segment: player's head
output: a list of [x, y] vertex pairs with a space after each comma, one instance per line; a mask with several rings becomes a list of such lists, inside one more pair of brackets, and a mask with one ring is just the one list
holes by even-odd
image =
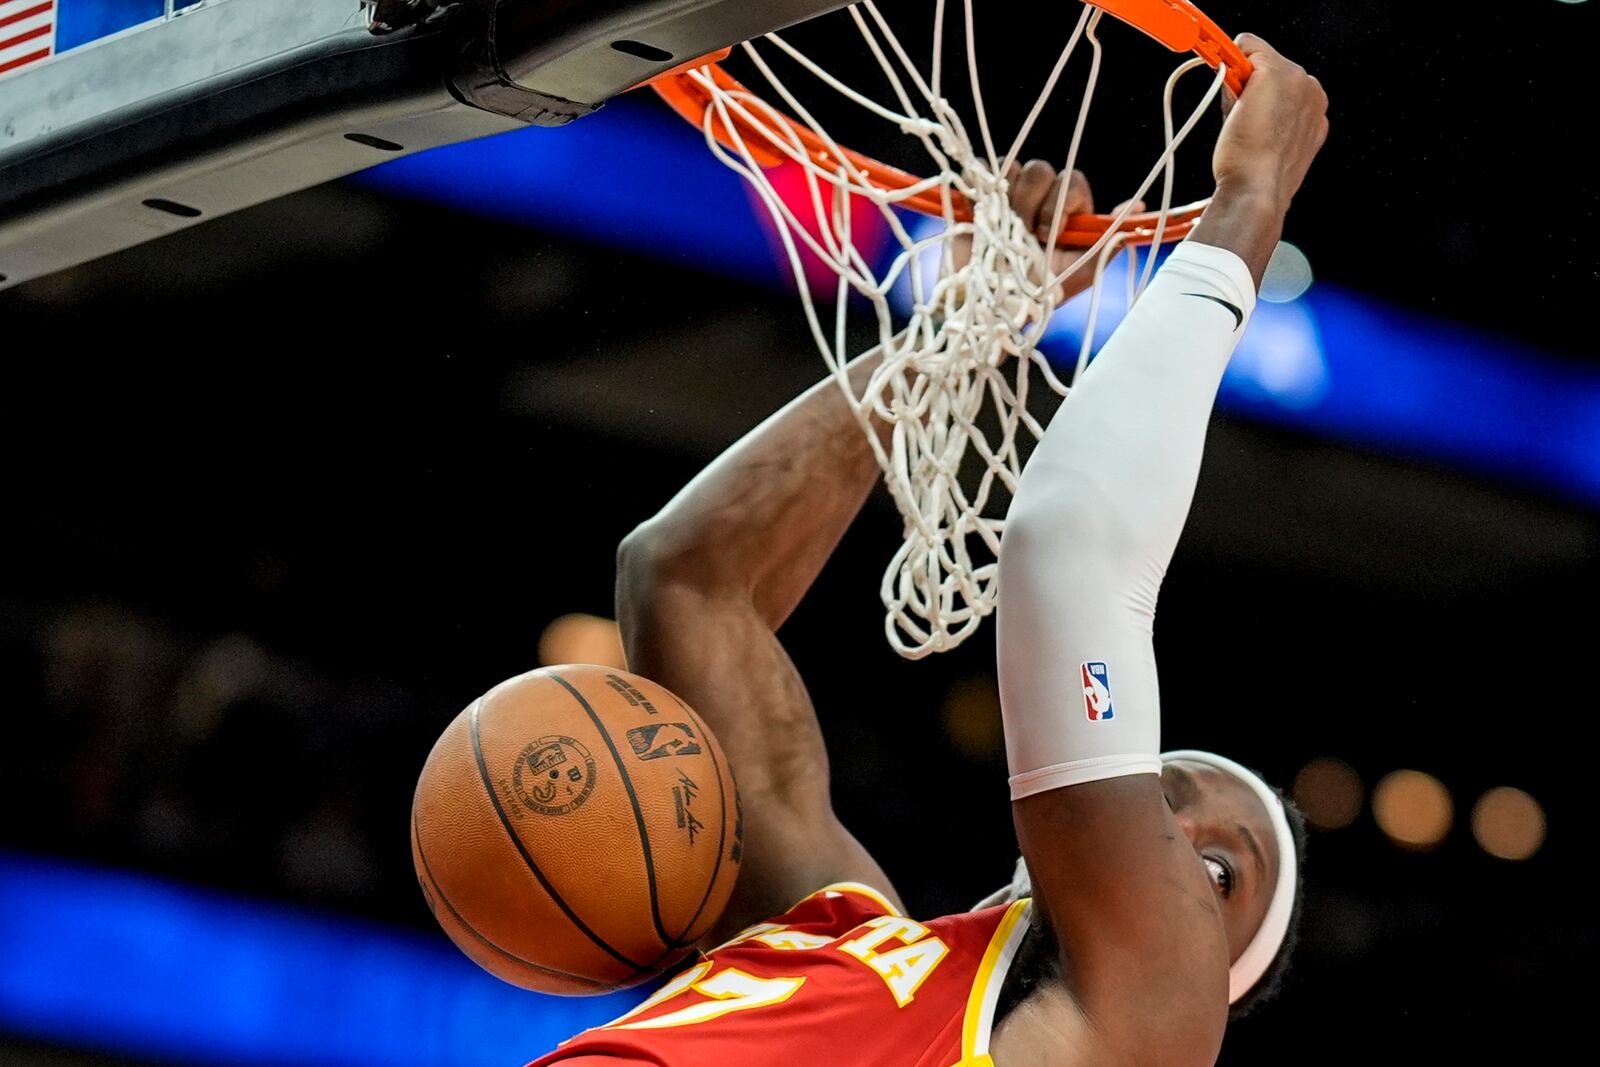
[[[1305, 853], [1305, 821], [1296, 807], [1254, 772], [1220, 756], [1196, 751], [1180, 751], [1163, 755], [1162, 786], [1170, 808], [1204, 866], [1218, 901], [1230, 948], [1230, 1018], [1240, 1018], [1271, 997], [1282, 984], [1297, 937], [1303, 882], [1300, 873]], [[1031, 895], [1031, 880], [1025, 865], [1020, 859], [1011, 884], [978, 904], [983, 907]]]
[[1240, 1018], [1271, 997], [1281, 986], [1296, 939], [1304, 881], [1300, 876], [1305, 854], [1304, 820], [1296, 807], [1255, 772], [1223, 757], [1193, 749], [1163, 754], [1162, 786], [1170, 808], [1205, 867], [1220, 908], [1230, 948], [1230, 1018]]

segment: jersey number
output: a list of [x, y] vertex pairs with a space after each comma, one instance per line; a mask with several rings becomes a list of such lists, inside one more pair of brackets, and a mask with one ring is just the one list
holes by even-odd
[[[763, 1007], [784, 1002], [806, 982], [803, 977], [791, 978], [783, 977], [761, 978], [735, 968], [728, 968], [709, 978], [704, 977], [713, 965], [710, 961], [697, 965], [674, 979], [637, 1007], [607, 1027], [623, 1029], [655, 1029], [697, 1024], [734, 1012]], [[623, 1021], [688, 990], [692, 990], [712, 999], [651, 1019], [629, 1023]]]
[[[680, 974], [639, 1005], [605, 1027], [621, 1029], [657, 1029], [697, 1024], [734, 1012], [763, 1007], [787, 1001], [805, 982], [805, 977], [757, 977], [732, 966], [706, 978], [715, 963], [707, 960]], [[913, 1001], [916, 990], [948, 954], [948, 946], [922, 925], [900, 916], [881, 916], [864, 923], [867, 932], [838, 946], [838, 950], [867, 965], [881, 977], [901, 1008]], [[786, 930], [775, 924], [761, 924], [748, 930], [728, 944], [744, 940], [759, 940], [775, 948], [796, 951], [821, 948], [834, 940], [821, 935]], [[672, 998], [691, 990], [711, 999], [652, 1019], [633, 1022], [626, 1021]], [[900, 944], [885, 948], [891, 940]]]

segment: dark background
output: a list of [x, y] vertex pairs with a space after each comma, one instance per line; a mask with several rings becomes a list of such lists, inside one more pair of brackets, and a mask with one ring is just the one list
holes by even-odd
[[[790, 295], [690, 272], [667, 250], [648, 260], [403, 200], [351, 182], [311, 191], [0, 294], [10, 355], [0, 396], [9, 541], [0, 573], [0, 684], [12, 727], [0, 751], [1, 844], [427, 927], [405, 846], [406, 811], [421, 760], [449, 717], [493, 683], [534, 666], [543, 626], [568, 611], [610, 615], [614, 545], [726, 444], [821, 373]], [[1401, 766], [1437, 774], [1456, 798], [1456, 828], [1430, 853], [1397, 849], [1365, 814], [1350, 828], [1313, 834], [1304, 950], [1280, 1004], [1230, 1031], [1225, 1064], [1527, 1055], [1573, 1036], [1598, 947], [1585, 876], [1587, 757], [1597, 739], [1590, 682], [1600, 515], [1559, 499], [1218, 417], [1192, 518], [1167, 582], [1158, 630], [1167, 743], [1230, 753], [1285, 783], [1313, 756], [1340, 756], [1372, 784]], [[1331, 142], [1296, 204], [1287, 236], [1308, 252], [1321, 278], [1544, 346], [1563, 359], [1592, 363], [1596, 176], [1580, 162], [1594, 99], [1586, 51], [1597, 11], [1550, 1], [1481, 11], [1373, 2], [1209, 5], [1224, 26], [1254, 28], [1321, 76], [1333, 101]], [[992, 629], [950, 655], [902, 663], [883, 642], [876, 584], [898, 529], [888, 501], [877, 497], [783, 635], [811, 688], [833, 751], [836, 806], [921, 915], [964, 907], [1003, 880], [1014, 856], [992, 686]], [[1491, 859], [1468, 834], [1465, 814], [1484, 789], [1509, 783], [1538, 797], [1550, 821], [1545, 848], [1522, 864]], [[984, 86], [1003, 112], [1007, 71], [1043, 72], [1051, 58], [1022, 33], [1019, 58]]]

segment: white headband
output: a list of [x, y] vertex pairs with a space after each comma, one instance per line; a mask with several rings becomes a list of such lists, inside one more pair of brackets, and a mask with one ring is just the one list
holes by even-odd
[[1181, 759], [1203, 764], [1230, 774], [1250, 787], [1268, 812], [1278, 846], [1279, 870], [1268, 908], [1259, 928], [1239, 958], [1231, 965], [1229, 973], [1229, 1004], [1236, 1003], [1257, 983], [1270, 967], [1287, 935], [1296, 892], [1298, 858], [1294, 839], [1282, 802], [1274, 790], [1249, 769], [1227, 758], [1199, 750], [1177, 750], [1161, 754], [1163, 762]]
[[[1162, 761], [1181, 759], [1200, 763], [1223, 771], [1245, 783], [1251, 788], [1268, 812], [1278, 847], [1279, 872], [1266, 915], [1253, 938], [1229, 972], [1229, 1004], [1236, 1003], [1258, 982], [1272, 964], [1287, 934], [1296, 890], [1298, 857], [1295, 842], [1280, 798], [1258, 775], [1241, 765], [1224, 757], [1198, 750], [1178, 750], [1161, 754]], [[1032, 895], [1031, 878], [1024, 860], [1019, 858], [1011, 883], [974, 905], [974, 911]]]

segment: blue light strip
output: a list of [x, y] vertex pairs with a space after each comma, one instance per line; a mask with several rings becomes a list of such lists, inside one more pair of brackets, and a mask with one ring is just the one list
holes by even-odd
[[[1221, 409], [1371, 448], [1490, 475], [1518, 485], [1555, 491], [1600, 507], [1600, 373], [1515, 343], [1320, 283], [1292, 305], [1261, 304], [1222, 390]], [[738, 176], [712, 157], [699, 133], [646, 100], [624, 97], [569, 127], [515, 132], [400, 159], [367, 172], [357, 181], [570, 235], [637, 250], [725, 276], [788, 286], [788, 268], [779, 264], [769, 223]], [[1067, 305], [1051, 327], [1065, 359], [1075, 354], [1073, 305]], [[1103, 326], [1121, 318], [1115, 282], [1107, 287]], [[621, 283], [650, 285], [648, 273]]]
[[[700, 269], [771, 284], [785, 283], [789, 268], [780, 269], [772, 247], [757, 223], [743, 179], [711, 157], [703, 138], [685, 123], [625, 97], [607, 105], [601, 112], [562, 128], [534, 127], [417, 153], [368, 170], [348, 180], [577, 238], [636, 250]], [[609, 284], [649, 286], [652, 277], [643, 273]]]
[[1600, 375], [1593, 367], [1561, 360], [1526, 346], [1376, 301], [1330, 285], [1318, 285], [1293, 305], [1265, 305], [1271, 318], [1301, 315], [1325, 365], [1325, 379], [1310, 402], [1287, 401], [1240, 373], [1229, 373], [1220, 400], [1225, 410], [1386, 451], [1480, 471], [1524, 488], [1550, 489], [1593, 505], [1600, 505]]
[[616, 1017], [642, 998], [642, 990], [591, 998], [550, 997], [514, 989], [477, 968], [445, 940], [172, 884], [0, 851], [0, 1029], [69, 1045], [168, 1060], [240, 1065], [297, 1064], [318, 1067], [517, 1067], [581, 1030]]
[[[1224, 378], [1217, 405], [1221, 410], [1392, 453], [1482, 472], [1520, 485], [1554, 491], [1593, 504], [1600, 504], [1600, 372], [1528, 347], [1321, 283], [1293, 303], [1258, 302], [1252, 321]], [[1040, 347], [1056, 363], [1069, 366], [1076, 360], [1086, 320], [1087, 297], [1078, 297], [1058, 311]], [[1121, 258], [1109, 266], [1094, 343], [1098, 349], [1126, 312], [1125, 270]]]

